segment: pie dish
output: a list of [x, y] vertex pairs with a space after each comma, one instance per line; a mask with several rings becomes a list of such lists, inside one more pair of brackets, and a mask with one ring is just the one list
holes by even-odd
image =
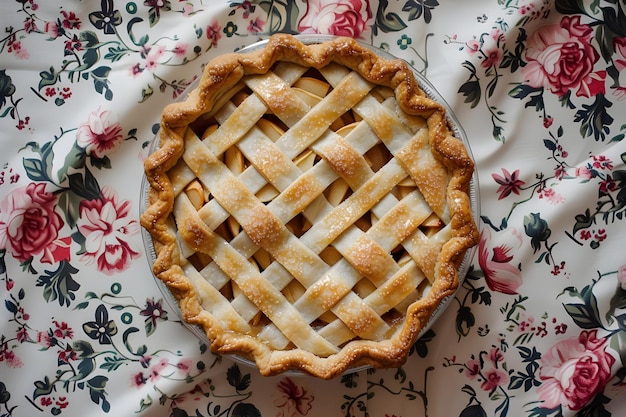
[[405, 361], [412, 345], [443, 302], [455, 292], [459, 282], [459, 268], [478, 238], [473, 203], [469, 195], [475, 166], [463, 141], [453, 135], [445, 106], [424, 93], [409, 65], [401, 60], [390, 60], [351, 38], [334, 38], [320, 42], [303, 42], [293, 35], [274, 35], [254, 52], [225, 54], [207, 63], [199, 82], [184, 101], [168, 105], [163, 111], [157, 148], [144, 162], [148, 186], [146, 207], [140, 221], [150, 235], [155, 255], [152, 272], [174, 295], [185, 321], [204, 330], [214, 352], [238, 355], [254, 361], [262, 375], [272, 375], [295, 369], [327, 380], [358, 366], [397, 367]]

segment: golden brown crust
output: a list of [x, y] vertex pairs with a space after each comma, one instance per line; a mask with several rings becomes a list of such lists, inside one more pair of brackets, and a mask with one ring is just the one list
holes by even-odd
[[[248, 54], [234, 53], [217, 57], [207, 65], [198, 86], [185, 101], [167, 106], [163, 111], [159, 149], [145, 160], [145, 171], [150, 185], [149, 204], [141, 218], [141, 224], [151, 233], [157, 255], [153, 268], [155, 275], [164, 282], [178, 300], [185, 320], [204, 329], [214, 351], [242, 355], [254, 360], [263, 375], [272, 375], [291, 369], [298, 369], [322, 378], [331, 378], [363, 363], [376, 367], [397, 367], [405, 361], [411, 346], [442, 300], [453, 293], [458, 285], [457, 271], [464, 253], [477, 242], [477, 234], [468, 193], [473, 163], [461, 141], [450, 134], [447, 124], [444, 107], [424, 94], [407, 64], [400, 60], [386, 61], [351, 39], [339, 38], [321, 44], [305, 45], [290, 35], [273, 35], [264, 49]], [[359, 80], [391, 88], [400, 109], [411, 117], [418, 116], [427, 120], [427, 134], [418, 134], [411, 144], [399, 143], [394, 125], [385, 120], [385, 112], [370, 116], [371, 129], [394, 154], [398, 166], [389, 177], [394, 185], [407, 175], [416, 183], [425, 201], [446, 226], [423, 254], [411, 253], [411, 244], [417, 249], [425, 235], [420, 231], [397, 235], [417, 264], [396, 267], [391, 254], [351, 224], [358, 224], [360, 215], [350, 217], [352, 210], [366, 204], [375, 205], [388, 188], [372, 180], [361, 155], [339, 138], [328, 146], [319, 145], [319, 155], [353, 188], [358, 183], [363, 186], [333, 212], [335, 216], [325, 231], [324, 220], [301, 232], [306, 236], [318, 234], [324, 237], [294, 255], [294, 246], [305, 248], [293, 235], [270, 206], [260, 202], [229, 172], [225, 172], [222, 162], [210, 151], [190, 147], [194, 140], [186, 137], [189, 127], [202, 117], [211, 118], [227, 94], [246, 77], [255, 74], [266, 75], [280, 60], [309, 68], [321, 69], [338, 64], [358, 73], [354, 83], [341, 97], [342, 102], [359, 101]], [[213, 219], [197, 212], [184, 196], [177, 202], [172, 168], [183, 159], [190, 166], [213, 173], [220, 186], [211, 193], [221, 207], [233, 215], [252, 244], [264, 248], [305, 286], [299, 300], [314, 300], [310, 316], [318, 318], [318, 309], [332, 308], [333, 313], [344, 321], [335, 326], [359, 336], [335, 346], [308, 326], [309, 318], [291, 317], [297, 312], [291, 304], [275, 311], [285, 296], [245, 261], [247, 256], [224, 248], [217, 231], [206, 224]], [[390, 298], [402, 288], [415, 289], [414, 275], [423, 273], [432, 284], [427, 293], [408, 305], [405, 318], [400, 326], [390, 326], [358, 297], [343, 299], [346, 293], [353, 295], [349, 281], [332, 281], [328, 272], [322, 277], [308, 277], [306, 270], [310, 265], [328, 268], [318, 255], [326, 244], [349, 229], [357, 239], [334, 244], [356, 270], [381, 286], [370, 297]], [[255, 304], [285, 334], [300, 347], [294, 347], [288, 342], [282, 350], [262, 341], [246, 320], [227, 314], [219, 318], [205, 309], [221, 294], [189, 266], [181, 251], [192, 251], [215, 260], [217, 267], [236, 276], [234, 288]], [[267, 144], [251, 162], [273, 184], [298, 169], [289, 158], [277, 160], [273, 144]], [[318, 180], [305, 174], [279, 195], [295, 211], [285, 217], [291, 219], [311, 203], [308, 192], [324, 189]], [[276, 86], [261, 103], [276, 114], [291, 111], [287, 96], [289, 92]], [[344, 111], [322, 109], [302, 129], [300, 136], [315, 130], [319, 120], [341, 116]], [[400, 206], [383, 223], [391, 225], [405, 218], [412, 224], [407, 207]], [[281, 320], [301, 321], [303, 326], [282, 327]], [[175, 210], [177, 214], [179, 239], [173, 229], [171, 217]], [[219, 145], [225, 149], [239, 139], [226, 137]], [[274, 326], [261, 330], [271, 332]]]

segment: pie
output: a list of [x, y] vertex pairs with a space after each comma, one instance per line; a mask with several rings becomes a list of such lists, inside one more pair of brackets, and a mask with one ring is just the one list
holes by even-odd
[[152, 238], [155, 254], [153, 272], [176, 297], [185, 321], [204, 330], [213, 352], [233, 354], [253, 360], [263, 376], [294, 370], [329, 379], [358, 366], [399, 367], [406, 359], [411, 347], [441, 302], [458, 288], [458, 271], [467, 251], [475, 245], [478, 237], [469, 193], [474, 164], [463, 142], [452, 134], [444, 106], [423, 93], [411, 68], [403, 60], [389, 60], [351, 38], [338, 38], [307, 44], [292, 35], [273, 35], [259, 51], [221, 55], [207, 64], [196, 88], [183, 101], [168, 105], [163, 111], [157, 148], [144, 162], [149, 187], [148, 200], [140, 221]]

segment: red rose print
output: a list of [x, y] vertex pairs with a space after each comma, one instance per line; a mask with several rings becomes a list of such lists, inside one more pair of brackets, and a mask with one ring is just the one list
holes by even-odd
[[85, 252], [81, 259], [88, 264], [96, 263], [98, 270], [108, 275], [125, 270], [129, 265], [131, 260], [139, 257], [140, 253], [132, 248], [130, 242], [133, 236], [139, 233], [139, 225], [130, 212], [130, 201], [119, 202], [115, 191], [108, 187], [102, 187], [102, 198], [94, 200], [83, 200], [80, 205], [80, 217], [77, 222], [78, 229], [85, 238]]
[[599, 94], [606, 94], [605, 82], [607, 73], [606, 70], [592, 72], [584, 81], [581, 85], [579, 90], [577, 93], [579, 96], [592, 97]]
[[545, 408], [553, 408], [562, 405], [572, 410], [579, 410], [589, 402], [595, 395], [601, 391], [611, 376], [611, 368], [616, 359], [605, 351], [607, 340], [596, 338], [596, 330], [584, 331], [577, 337], [561, 340], [542, 356], [539, 374], [544, 383], [536, 390]]
[[307, 34], [326, 34], [359, 38], [366, 27], [367, 22], [372, 16], [369, 4], [367, 0], [312, 0], [307, 3], [307, 11], [298, 24], [298, 28], [301, 33]]
[[44, 254], [40, 262], [52, 264], [57, 263], [63, 260], [69, 261], [71, 257], [70, 249], [72, 238], [69, 236], [63, 238], [57, 239], [48, 246], [44, 248]]
[[54, 211], [57, 198], [54, 194], [47, 192], [43, 183], [31, 183], [27, 186], [14, 189], [0, 204], [0, 248], [7, 249], [18, 261], [26, 261], [45, 250], [51, 243], [57, 239], [59, 231], [63, 225], [62, 217]]
[[519, 263], [515, 257], [521, 247], [522, 243], [522, 237], [518, 230], [513, 228], [509, 228], [501, 231], [495, 232], [488, 228], [484, 228], [482, 232], [479, 244], [478, 253], [480, 267], [483, 271], [486, 281], [490, 289], [508, 294], [516, 294], [518, 287], [523, 283], [521, 272], [517, 266]]
[[591, 46], [591, 41], [593, 29], [588, 25], [580, 23], [580, 16], [564, 16], [559, 24], [550, 25], [539, 28], [529, 36], [526, 55], [527, 64], [522, 70], [526, 83], [534, 88], [544, 87], [558, 96], [562, 96], [571, 90], [575, 90], [578, 96], [589, 96], [594, 92], [603, 91], [604, 87], [599, 85], [601, 74], [592, 74], [593, 66], [599, 59], [599, 53]]

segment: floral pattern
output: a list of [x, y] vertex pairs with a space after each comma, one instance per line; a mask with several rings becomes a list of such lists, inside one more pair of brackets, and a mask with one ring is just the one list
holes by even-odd
[[276, 387], [276, 394], [274, 398], [274, 405], [281, 411], [276, 415], [285, 416], [290, 416], [307, 415], [312, 408], [312, 404], [315, 399], [315, 397], [309, 393], [302, 387], [297, 385], [291, 378], [288, 377], [278, 383]]
[[41, 253], [57, 239], [59, 231], [63, 225], [62, 217], [54, 211], [57, 200], [55, 195], [45, 190], [45, 184], [30, 183], [26, 186], [15, 189], [0, 204], [0, 216], [0, 245], [4, 250], [8, 249], [11, 255], [17, 260], [24, 262]]
[[583, 331], [580, 336], [560, 341], [544, 354], [541, 359], [539, 377], [543, 382], [536, 392], [543, 403], [544, 407], [552, 409], [559, 406], [566, 407], [572, 410], [579, 410], [604, 388], [611, 375], [611, 368], [616, 359], [606, 352], [607, 341], [602, 338], [598, 339], [595, 331]]
[[98, 158], [102, 158], [118, 146], [122, 138], [122, 129], [119, 123], [110, 123], [111, 112], [98, 109], [90, 114], [87, 121], [79, 127], [76, 136], [77, 144], [83, 148], [88, 155], [92, 155]]
[[565, 15], [557, 24], [543, 26], [528, 36], [526, 51], [524, 55], [527, 64], [521, 69], [525, 84], [534, 88], [543, 88], [560, 97], [575, 89], [577, 96], [590, 97], [599, 93], [601, 88], [599, 81], [603, 81], [598, 74], [592, 75], [593, 67], [599, 59], [599, 54], [591, 44], [592, 28], [588, 25], [581, 24], [579, 16], [570, 17]]
[[[619, 249], [626, 225], [626, 121], [626, 8], [618, 1], [532, 0], [479, 1], [469, 8], [448, 0], [316, 0], [146, 1], [52, 2], [17, 0], [0, 17], [5, 34], [0, 40], [0, 145], [0, 323], [0, 416], [141, 414], [171, 416], [308, 416], [315, 415], [448, 416], [541, 417], [618, 415], [626, 405], [626, 265]], [[210, 353], [208, 345], [182, 324], [173, 300], [156, 285], [150, 273], [138, 220], [143, 159], [156, 132], [162, 107], [181, 96], [213, 55], [234, 51], [276, 32], [345, 35], [355, 37], [407, 60], [440, 90], [465, 128], [476, 160], [481, 204], [481, 237], [467, 274], [446, 310], [412, 348], [407, 363], [398, 369], [358, 371], [326, 382], [293, 373], [265, 379], [246, 363]]]
[[482, 230], [478, 248], [478, 260], [487, 284], [492, 291], [502, 292], [508, 294], [516, 294], [518, 288], [522, 285], [523, 281], [522, 274], [518, 266], [520, 263], [520, 258], [519, 251], [523, 244], [523, 238], [521, 232], [514, 228], [509, 228], [495, 232], [487, 228]]
[[372, 16], [368, 0], [342, 0], [338, 1], [316, 0], [312, 0], [307, 3], [307, 11], [299, 22], [298, 27], [299, 32], [303, 34], [327, 34], [339, 36], [347, 36], [356, 38], [360, 38], [368, 23]]
[[97, 269], [105, 274], [110, 275], [127, 269], [132, 259], [139, 257], [141, 253], [133, 249], [129, 242], [132, 236], [139, 234], [139, 225], [137, 220], [131, 217], [130, 205], [127, 201], [120, 203], [114, 191], [106, 187], [102, 189], [103, 197], [95, 200], [82, 200], [79, 207], [80, 217], [77, 223], [77, 229], [85, 239], [85, 251], [81, 258], [87, 265], [97, 262]]

